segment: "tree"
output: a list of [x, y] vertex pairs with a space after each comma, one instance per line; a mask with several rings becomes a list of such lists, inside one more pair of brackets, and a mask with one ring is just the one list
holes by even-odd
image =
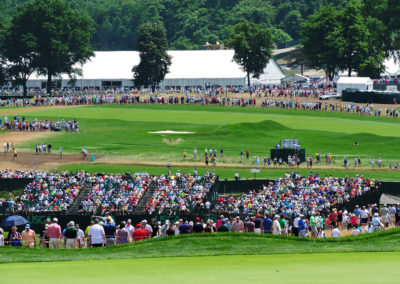
[[287, 56], [283, 58], [288, 62], [287, 65], [289, 67], [301, 66], [301, 75], [304, 75], [304, 67], [306, 66], [310, 66], [310, 62], [305, 58], [303, 48], [302, 46], [296, 48]]
[[6, 69], [7, 69], [5, 56], [4, 55], [4, 51], [5, 33], [5, 27], [0, 18], [0, 86], [2, 86], [6, 81]]
[[230, 37], [226, 42], [227, 46], [233, 48], [235, 52], [233, 58], [235, 62], [242, 66], [243, 70], [247, 73], [248, 87], [250, 87], [250, 74], [257, 78], [262, 74], [269, 61], [272, 56], [272, 36], [270, 30], [261, 27], [244, 19], [241, 22], [235, 25]]
[[332, 80], [338, 68], [339, 56], [336, 47], [336, 39], [333, 34], [338, 25], [338, 13], [337, 8], [330, 5], [319, 7], [315, 13], [308, 17], [306, 21], [301, 26], [301, 34], [302, 38], [301, 42], [303, 46], [302, 50], [306, 60], [310, 63], [311, 67], [322, 68], [331, 81]]
[[35, 37], [30, 33], [24, 33], [19, 25], [14, 25], [13, 20], [10, 26], [6, 29], [4, 37], [5, 37], [3, 48], [3, 54], [9, 63], [7, 67], [7, 73], [14, 87], [21, 86], [23, 87], [23, 93], [25, 97], [27, 94], [27, 82], [30, 76], [35, 70], [33, 64], [35, 56], [35, 50], [37, 49]]
[[343, 70], [347, 69], [349, 78], [353, 70], [359, 71], [360, 67], [368, 58], [370, 49], [369, 38], [371, 35], [367, 27], [363, 16], [362, 15], [361, 10], [362, 6], [359, 0], [352, 0], [346, 7], [339, 12], [338, 20], [339, 24], [336, 26], [332, 36], [335, 40], [336, 51], [338, 52], [340, 59], [339, 64], [339, 68]]
[[164, 79], [166, 74], [169, 72], [169, 67], [171, 64], [171, 57], [167, 54], [168, 46], [165, 29], [160, 23], [148, 23], [142, 25], [139, 29], [139, 36], [137, 44], [137, 49], [140, 54], [140, 63], [132, 68], [132, 72], [134, 73], [134, 82], [135, 86], [139, 87], [143, 86], [150, 87], [154, 93], [156, 85]]
[[17, 8], [17, 10], [12, 20], [12, 26], [13, 36], [23, 39], [29, 40], [28, 50], [23, 51], [25, 55], [28, 54], [32, 60], [31, 63], [35, 70], [40, 74], [47, 75], [47, 93], [51, 93], [52, 83], [52, 77], [65, 73], [71, 76], [77, 71], [75, 65], [84, 63], [94, 54], [89, 43], [93, 32], [92, 21], [88, 16], [70, 8], [68, 2], [61, 0], [33, 0], [25, 3]]

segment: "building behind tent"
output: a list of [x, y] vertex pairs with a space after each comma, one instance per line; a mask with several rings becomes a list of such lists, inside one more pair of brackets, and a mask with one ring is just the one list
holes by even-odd
[[[203, 89], [217, 86], [222, 87], [245, 87], [247, 84], [247, 78], [246, 74], [238, 64], [233, 61], [234, 50], [201, 50], [197, 51], [167, 51], [172, 58], [172, 63], [164, 80], [160, 82], [159, 87], [165, 89], [172, 89], [199, 88]], [[138, 64], [140, 60], [138, 51], [96, 51], [94, 57], [83, 65], [77, 67], [82, 70], [82, 75], [72, 80], [65, 74], [55, 78], [53, 84], [55, 88], [69, 88], [74, 87], [79, 89], [129, 88], [134, 88], [132, 68]], [[251, 78], [251, 83], [260, 85], [275, 84], [280, 84], [280, 80], [285, 76], [279, 65], [272, 58], [260, 78]], [[28, 81], [27, 88], [45, 89], [47, 82], [46, 77], [37, 74], [33, 74]]]

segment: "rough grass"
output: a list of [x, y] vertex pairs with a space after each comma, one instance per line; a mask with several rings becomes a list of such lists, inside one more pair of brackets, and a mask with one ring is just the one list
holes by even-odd
[[247, 233], [239, 234], [227, 233], [192, 235], [177, 236], [165, 238], [154, 239], [106, 248], [95, 248], [76, 250], [59, 250], [16, 248], [5, 247], [0, 249], [0, 263], [15, 262], [69, 261], [74, 260], [117, 259], [160, 257], [181, 257], [231, 255], [287, 254], [322, 253], [378, 252], [400, 252], [400, 229], [393, 229], [382, 232], [354, 237], [350, 236], [339, 239], [318, 239], [252, 234]]

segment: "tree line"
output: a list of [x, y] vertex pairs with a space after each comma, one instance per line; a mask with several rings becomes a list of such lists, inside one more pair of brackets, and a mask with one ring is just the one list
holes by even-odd
[[346, 71], [349, 77], [354, 71], [360, 76], [365, 76], [373, 78], [379, 78], [381, 73], [385, 70], [384, 61], [388, 56], [392, 56], [396, 59], [400, 59], [400, 0], [351, 0], [347, 5], [340, 7], [329, 5], [322, 6], [311, 15], [301, 26], [302, 45], [301, 50], [307, 66], [324, 69], [330, 80], [339, 71]]
[[[222, 42], [229, 37], [235, 26], [243, 18], [253, 23], [258, 24], [265, 28], [270, 28], [273, 38], [273, 42], [277, 44], [300, 39], [300, 24], [317, 8], [323, 3], [327, 3], [337, 6], [344, 5], [349, 0], [214, 0], [106, 0], [68, 0], [72, 8], [92, 17], [94, 30], [91, 44], [94, 50], [129, 50], [136, 49], [136, 45], [139, 35], [139, 29], [142, 24], [149, 22], [160, 23], [165, 27], [169, 48], [177, 50], [200, 49], [207, 42], [211, 43]], [[28, 0], [0, 0], [0, 16], [6, 24], [10, 23], [18, 5], [26, 2]]]

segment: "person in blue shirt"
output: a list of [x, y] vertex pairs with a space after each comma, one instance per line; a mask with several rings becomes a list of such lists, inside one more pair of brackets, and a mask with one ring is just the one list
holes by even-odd
[[267, 214], [266, 216], [265, 214], [265, 217], [262, 223], [262, 227], [261, 229], [263, 233], [272, 234], [272, 221]]
[[355, 208], [353, 213], [357, 216], [358, 219], [359, 215], [360, 217], [361, 211], [358, 205], [356, 205], [356, 208]]
[[299, 237], [307, 237], [307, 232], [308, 228], [306, 222], [304, 221], [305, 217], [304, 215], [300, 215], [300, 219], [298, 223], [298, 227]]

